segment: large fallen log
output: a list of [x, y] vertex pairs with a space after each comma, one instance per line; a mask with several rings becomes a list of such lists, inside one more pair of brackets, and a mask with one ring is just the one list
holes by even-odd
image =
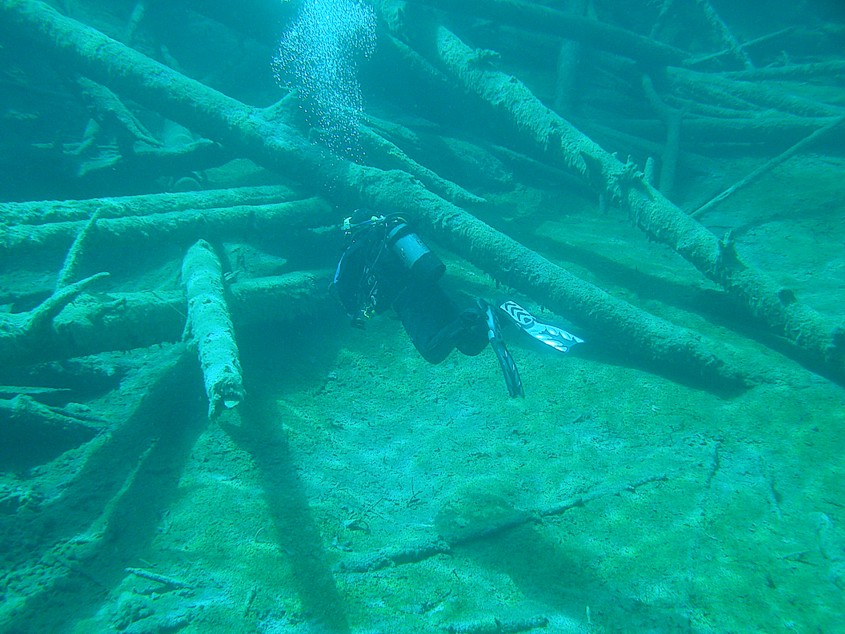
[[187, 251], [182, 263], [182, 279], [186, 293], [188, 313], [186, 324], [186, 335], [192, 346], [196, 348], [203, 374], [206, 393], [209, 403], [208, 416], [212, 417], [224, 409], [234, 408], [241, 403], [245, 395], [239, 351], [226, 295], [222, 265], [212, 246], [204, 240], [200, 240]]
[[777, 284], [769, 277], [740, 260], [729, 237], [721, 240], [694, 219], [687, 215], [646, 182], [631, 163], [624, 164], [544, 105], [517, 78], [477, 62], [479, 54], [444, 27], [435, 27], [432, 41], [418, 42], [428, 54], [438, 60], [442, 68], [480, 98], [495, 119], [538, 147], [546, 156], [582, 177], [602, 195], [625, 206], [635, 224], [650, 237], [670, 246], [708, 278], [718, 283], [744, 306], [754, 318], [808, 352], [815, 362], [828, 365], [840, 377], [845, 376], [845, 325], [839, 324], [834, 327], [816, 311], [799, 302], [792, 291]]
[[[622, 353], [641, 359], [652, 369], [719, 388], [741, 386], [748, 380], [740, 366], [726, 358], [721, 348], [686, 329], [675, 326], [629, 305], [571, 274], [425, 189], [413, 178], [403, 172], [386, 172], [346, 161], [308, 143], [300, 134], [278, 119], [266, 120], [261, 110], [241, 104], [146, 57], [36, 1], [0, 0], [0, 16], [30, 43], [60, 56], [64, 64], [69, 64], [133, 101], [144, 104], [173, 120], [192, 126], [201, 135], [228, 145], [266, 167], [305, 181], [321, 183], [327, 195], [343, 206], [364, 205], [405, 213], [427, 225], [442, 242], [499, 280], [532, 296], [536, 301], [600, 333], [603, 339]], [[626, 172], [622, 166], [610, 165], [611, 171], [620, 176]]]
[[[207, 209], [192, 209], [141, 216], [134, 216], [98, 220], [95, 234], [90, 237], [90, 245], [108, 244], [114, 246], [169, 242], [186, 246], [200, 237], [210, 239], [243, 237], [260, 235], [264, 232], [275, 232], [330, 223], [331, 206], [319, 197], [301, 200], [263, 205], [237, 206]], [[40, 254], [46, 250], [65, 251], [87, 224], [84, 220], [36, 225], [20, 225], [6, 228], [0, 238], [0, 263], [33, 253]]]
[[[83, 295], [52, 318], [51, 327], [40, 328], [35, 336], [11, 325], [12, 316], [0, 320], [0, 362], [4, 367], [17, 366], [90, 355], [106, 351], [117, 351], [148, 347], [159, 343], [180, 341], [185, 323], [185, 293], [175, 290], [159, 292], [111, 293], [96, 295]], [[322, 273], [298, 272], [281, 276], [240, 281], [231, 286], [231, 307], [237, 327], [243, 328], [268, 319], [283, 321], [302, 315], [309, 315], [326, 306], [328, 299], [325, 281], [331, 274], [327, 271]]]
[[99, 210], [101, 218], [106, 219], [190, 210], [198, 210], [240, 206], [258, 206], [292, 201], [302, 198], [289, 188], [284, 186], [259, 186], [175, 193], [162, 193], [75, 200], [11, 202], [0, 202], [0, 223], [10, 226], [27, 224], [34, 225], [62, 222], [87, 221], [95, 208]]

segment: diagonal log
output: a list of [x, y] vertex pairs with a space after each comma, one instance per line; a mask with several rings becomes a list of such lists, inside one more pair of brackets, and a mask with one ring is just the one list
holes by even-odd
[[[624, 353], [643, 360], [649, 368], [699, 382], [715, 389], [736, 388], [749, 382], [745, 372], [716, 345], [697, 334], [650, 315], [563, 270], [541, 256], [425, 189], [417, 180], [403, 172], [387, 172], [346, 161], [310, 144], [297, 132], [279, 120], [267, 121], [260, 109], [247, 106], [182, 75], [59, 13], [39, 1], [0, 0], [0, 17], [28, 42], [52, 52], [123, 96], [150, 107], [170, 119], [189, 125], [205, 137], [224, 143], [258, 163], [291, 177], [322, 184], [327, 196], [344, 206], [361, 204], [403, 213], [428, 226], [439, 240], [499, 280], [532, 296], [535, 300], [585, 326], [598, 330], [605, 341]], [[572, 159], [586, 171], [587, 163], [579, 156]], [[623, 166], [610, 164], [612, 173], [624, 173]]]
[[715, 10], [708, 0], [695, 0], [696, 4], [700, 7], [706, 19], [716, 33], [727, 47], [738, 60], [743, 63], [746, 69], [752, 69], [754, 66], [743, 47], [734, 36], [727, 25]]
[[845, 121], [845, 116], [837, 119], [793, 145], [780, 154], [774, 157], [753, 171], [745, 177], [709, 201], [690, 213], [690, 217], [699, 217], [741, 189], [751, 184], [793, 156], [811, 145], [820, 138]]
[[[370, 165], [386, 169], [400, 169], [413, 175], [429, 188], [444, 198], [457, 204], [471, 206], [485, 202], [485, 200], [416, 161], [379, 130], [372, 117], [368, 117], [366, 122], [359, 125], [359, 141]], [[296, 98], [290, 99], [290, 94], [275, 104], [263, 110], [262, 114], [269, 120], [277, 119], [291, 126], [293, 121], [305, 122], [299, 111], [299, 102]], [[401, 129], [400, 124], [393, 124], [394, 129]], [[315, 130], [311, 130], [315, 137], [321, 136]]]
[[101, 210], [97, 208], [79, 232], [73, 242], [65, 258], [64, 264], [58, 275], [55, 289], [58, 290], [70, 284], [76, 278], [79, 267], [92, 235], [96, 230], [96, 225], [100, 215]]
[[740, 261], [729, 239], [721, 240], [694, 219], [690, 217], [647, 183], [630, 163], [624, 164], [544, 105], [515, 77], [478, 63], [478, 54], [443, 26], [434, 28], [432, 41], [419, 42], [429, 54], [440, 62], [441, 67], [483, 101], [493, 117], [536, 146], [547, 156], [582, 177], [603, 195], [625, 206], [635, 224], [650, 237], [670, 246], [708, 278], [718, 283], [756, 319], [775, 332], [807, 351], [815, 362], [825, 364], [841, 378], [845, 373], [845, 325], [832, 326], [822, 315], [798, 301], [792, 291], [777, 284], [762, 272]]

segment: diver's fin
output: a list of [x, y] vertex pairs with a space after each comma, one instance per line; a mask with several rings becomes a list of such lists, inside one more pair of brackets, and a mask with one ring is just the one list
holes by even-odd
[[492, 306], [480, 298], [477, 303], [485, 315], [488, 332], [488, 338], [496, 356], [505, 379], [507, 389], [510, 397], [525, 396], [520, 376], [514, 360], [510, 354], [499, 332], [499, 326]]
[[503, 373], [508, 391], [510, 397], [524, 397], [524, 391], [519, 373], [515, 363], [504, 343], [501, 339], [491, 340], [491, 344]]
[[532, 314], [512, 300], [508, 300], [500, 305], [500, 309], [506, 313], [524, 332], [547, 345], [561, 352], [567, 352], [573, 345], [584, 342], [584, 340], [560, 328], [538, 322]]

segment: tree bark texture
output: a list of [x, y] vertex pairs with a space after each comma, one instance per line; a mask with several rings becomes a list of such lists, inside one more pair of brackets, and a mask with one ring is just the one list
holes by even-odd
[[[531, 295], [537, 301], [594, 330], [608, 341], [618, 342], [619, 347], [663, 371], [734, 387], [745, 380], [738, 366], [715, 353], [718, 348], [692, 332], [651, 316], [579, 279], [425, 189], [414, 179], [401, 172], [386, 172], [346, 161], [307, 143], [295, 130], [278, 120], [267, 120], [259, 109], [246, 106], [149, 59], [94, 30], [61, 15], [40, 2], [0, 0], [0, 13], [26, 37], [113, 89], [210, 138], [226, 144], [259, 163], [288, 176], [322, 184], [329, 196], [343, 206], [363, 204], [406, 213], [430, 225], [437, 238], [496, 278]], [[614, 159], [589, 163], [584, 157], [604, 157], [602, 150], [570, 126], [548, 121], [542, 130], [550, 150], [557, 153], [556, 143], [570, 146], [564, 156], [570, 167], [589, 178], [595, 165], [599, 171], [591, 177], [621, 198], [630, 169]], [[514, 99], [513, 86], [520, 104], [531, 109], [536, 99], [514, 79], [500, 74], [499, 80], [487, 86], [505, 100]], [[453, 48], [456, 63], [460, 63], [461, 51]], [[443, 30], [442, 38], [454, 37]]]
[[[218, 208], [188, 209], [147, 215], [105, 219], [99, 219], [89, 239], [90, 245], [108, 244], [113, 246], [173, 242], [187, 247], [200, 236], [210, 240], [255, 235], [269, 231], [274, 232], [331, 223], [331, 206], [322, 198], [307, 198], [302, 200], [262, 205], [235, 206]], [[0, 263], [31, 254], [38, 254], [46, 250], [66, 250], [86, 225], [86, 221], [70, 221], [36, 225], [18, 225], [5, 228], [0, 239]]]
[[[185, 295], [182, 291], [148, 292], [111, 293], [97, 296], [83, 294], [54, 317], [48, 327], [40, 329], [36, 336], [29, 335], [6, 320], [0, 320], [0, 362], [5, 366], [22, 366], [41, 362], [85, 356], [103, 352], [147, 347], [161, 343], [180, 341], [186, 321]], [[327, 309], [328, 303], [325, 281], [330, 273], [295, 272], [287, 275], [253, 279], [232, 284], [229, 289], [233, 319], [239, 328], [248, 327], [263, 319], [273, 318], [281, 321]]]
[[670, 246], [708, 278], [718, 283], [760, 322], [810, 353], [815, 361], [829, 365], [840, 377], [845, 373], [845, 326], [831, 324], [816, 311], [798, 301], [791, 291], [778, 285], [768, 276], [739, 260], [729, 239], [721, 240], [698, 222], [686, 214], [645, 181], [631, 164], [624, 164], [545, 106], [518, 79], [478, 62], [478, 54], [443, 26], [434, 28], [434, 41], [420, 43], [440, 60], [441, 66], [486, 104], [494, 117], [534, 144], [548, 156], [585, 179], [602, 194], [626, 207], [633, 221], [650, 237]]

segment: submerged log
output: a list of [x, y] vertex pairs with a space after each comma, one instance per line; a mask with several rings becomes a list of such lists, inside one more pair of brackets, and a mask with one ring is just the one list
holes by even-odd
[[0, 202], [0, 222], [8, 226], [23, 225], [35, 225], [64, 222], [87, 221], [95, 208], [100, 211], [100, 218], [107, 219], [191, 210], [198, 210], [240, 206], [259, 206], [293, 201], [302, 198], [286, 186], [258, 186], [177, 193], [162, 193], [77, 200], [10, 202]]
[[204, 240], [200, 240], [187, 251], [182, 266], [182, 279], [186, 292], [188, 314], [186, 325], [186, 336], [197, 350], [209, 404], [208, 415], [212, 417], [224, 409], [233, 409], [243, 400], [245, 393], [239, 352], [225, 292], [222, 265], [212, 246]]
[[597, 20], [518, 0], [463, 0], [459, 2], [452, 0], [412, 0], [412, 2], [451, 11], [459, 11], [476, 17], [495, 20], [501, 23], [534, 31], [552, 34], [556, 36], [582, 42], [586, 45], [629, 57], [647, 66], [664, 66], [668, 64], [679, 64], [689, 56], [686, 52], [655, 40]]
[[719, 37], [736, 58], [744, 65], [746, 69], [750, 69], [754, 67], [750, 59], [740, 43], [734, 36], [726, 24], [713, 7], [708, 0], [695, 0], [696, 4], [700, 7], [706, 19]]
[[[201, 236], [208, 239], [242, 237], [318, 225], [330, 222], [331, 206], [319, 197], [272, 204], [184, 210], [141, 216], [132, 216], [97, 220], [97, 232], [89, 237], [89, 244], [108, 244], [114, 246], [169, 242], [188, 245]], [[67, 249], [74, 239], [87, 225], [83, 220], [35, 225], [19, 225], [6, 228], [0, 238], [0, 262], [28, 254]]]
[[[56, 316], [50, 328], [42, 330], [38, 337], [26, 337], [18, 330], [12, 328], [8, 318], [0, 321], [0, 365], [17, 366], [90, 355], [108, 351], [121, 351], [147, 347], [160, 343], [180, 341], [186, 320], [184, 292], [175, 291], [114, 293], [82, 296]], [[330, 273], [297, 272], [281, 276], [240, 281], [231, 286], [232, 311], [240, 328], [264, 320], [286, 320], [303, 315], [309, 315], [325, 306], [327, 299], [326, 284], [320, 281], [329, 278]]]
[[735, 80], [749, 81], [770, 80], [780, 81], [787, 80], [816, 80], [821, 77], [835, 77], [845, 75], [845, 60], [832, 60], [805, 64], [790, 64], [782, 66], [773, 66], [749, 70], [725, 72], [723, 76]]
[[[759, 107], [763, 110], [773, 109], [799, 117], [820, 118], [841, 116], [845, 110], [841, 107], [802, 97], [793, 95], [788, 92], [763, 83], [751, 81], [740, 81], [729, 76], [709, 73], [703, 73], [687, 69], [673, 67], [668, 69], [665, 78], [673, 90], [706, 100], [711, 95], [728, 95]], [[726, 103], [720, 99], [716, 103]]]
[[0, 399], [0, 425], [2, 429], [0, 437], [9, 434], [12, 427], [24, 430], [26, 434], [30, 434], [34, 436], [44, 436], [43, 432], [74, 436], [87, 440], [95, 436], [101, 428], [92, 424], [87, 420], [81, 419], [68, 414], [58, 408], [52, 407], [39, 403], [29, 395], [19, 394], [11, 399]]
[[50, 336], [55, 330], [55, 318], [89, 287], [109, 275], [103, 272], [77, 282], [58, 288], [52, 295], [34, 309], [28, 312], [0, 316], [0, 362], [4, 365], [21, 365], [23, 360], [43, 352], [42, 347], [47, 344]]
[[732, 244], [721, 240], [694, 219], [688, 216], [645, 181], [633, 165], [621, 162], [544, 105], [517, 78], [478, 63], [478, 54], [444, 27], [437, 27], [434, 42], [421, 42], [439, 61], [442, 67], [485, 103], [494, 116], [554, 160], [592, 184], [600, 194], [625, 206], [635, 224], [651, 237], [670, 246], [708, 278], [718, 283], [744, 306], [754, 318], [808, 352], [815, 361], [828, 365], [841, 377], [845, 375], [845, 325], [833, 326], [816, 311], [798, 301], [793, 292], [777, 284], [768, 276], [739, 260]]
[[[682, 112], [672, 108], [665, 104], [654, 88], [651, 78], [647, 75], [643, 75], [642, 81], [643, 89], [648, 100], [666, 127], [666, 139], [662, 154], [661, 166], [659, 179], [656, 186], [667, 198], [671, 198], [672, 191], [674, 186], [675, 176], [679, 153], [682, 118]], [[653, 185], [653, 181], [648, 181]]]
[[[746, 148], [757, 145], [767, 151], [781, 148], [785, 145], [797, 142], [817, 130], [837, 120], [839, 116], [812, 118], [770, 112], [756, 116], [723, 118], [714, 116], [686, 115], [683, 122], [684, 147], [706, 155], [708, 148], [716, 147], [720, 158], [724, 153], [724, 148], [736, 145]], [[641, 138], [656, 139], [664, 135], [663, 124], [655, 120], [617, 119], [606, 123], [617, 129]], [[828, 136], [832, 148], [845, 139], [845, 133], [838, 131]], [[666, 98], [683, 109], [687, 104]], [[584, 127], [596, 124], [587, 121]]]
[[[650, 315], [580, 279], [425, 189], [412, 177], [403, 172], [387, 172], [346, 161], [308, 143], [298, 132], [278, 120], [268, 121], [257, 108], [250, 107], [183, 76], [40, 3], [20, 0], [0, 0], [0, 13], [33, 43], [59, 54], [65, 62], [82, 67], [89, 76], [174, 120], [195, 127], [204, 136], [226, 143], [257, 162], [286, 175], [322, 184], [327, 194], [343, 206], [364, 205], [401, 212], [426, 224], [442, 242], [495, 277], [583, 326], [593, 328], [625, 354], [644, 360], [649, 368], [704, 383], [715, 389], [745, 385], [749, 380], [739, 365], [716, 352], [721, 347], [706, 341], [700, 335]], [[609, 177], [621, 181], [627, 169], [619, 163], [608, 163]], [[578, 155], [571, 160], [587, 173], [587, 163]]]

